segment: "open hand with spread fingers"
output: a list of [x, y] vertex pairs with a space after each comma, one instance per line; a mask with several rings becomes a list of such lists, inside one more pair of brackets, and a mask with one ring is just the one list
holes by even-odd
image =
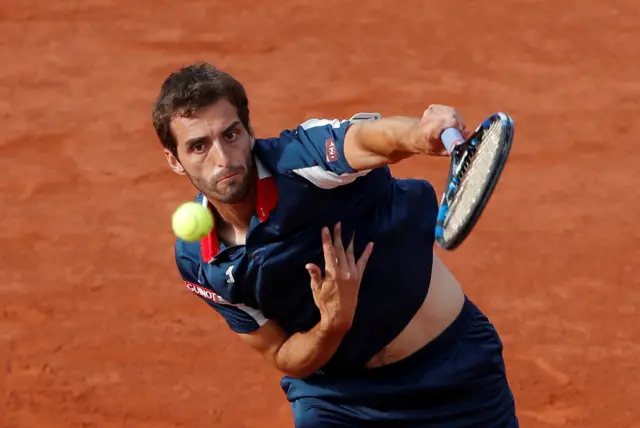
[[354, 254], [354, 236], [345, 251], [341, 236], [341, 223], [339, 222], [334, 226], [333, 241], [328, 227], [322, 229], [322, 241], [325, 263], [325, 275], [323, 279], [321, 269], [317, 265], [309, 263], [305, 266], [311, 276], [311, 286], [315, 303], [320, 310], [322, 330], [329, 332], [341, 331], [346, 332], [351, 328], [356, 308], [361, 280], [368, 260], [373, 250], [373, 243], [369, 242], [356, 262]]

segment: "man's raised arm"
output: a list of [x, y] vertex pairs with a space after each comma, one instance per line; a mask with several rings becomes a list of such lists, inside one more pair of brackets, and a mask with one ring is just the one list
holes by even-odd
[[453, 127], [459, 129], [466, 138], [468, 134], [465, 124], [458, 112], [452, 107], [437, 105], [432, 105], [426, 110], [421, 118], [414, 118], [399, 116], [356, 122], [350, 126], [344, 137], [344, 154], [347, 162], [355, 171], [362, 171], [396, 163], [413, 155], [419, 154], [432, 155], [442, 155], [446, 152], [440, 138], [441, 134], [446, 128]]

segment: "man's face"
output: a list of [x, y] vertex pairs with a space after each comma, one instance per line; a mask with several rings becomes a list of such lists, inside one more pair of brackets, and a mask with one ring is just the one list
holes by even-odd
[[169, 164], [176, 173], [187, 175], [196, 188], [208, 197], [222, 202], [231, 204], [240, 202], [248, 195], [254, 183], [252, 173], [253, 161], [251, 153], [252, 137], [239, 120], [236, 109], [225, 97], [215, 103], [197, 110], [191, 117], [174, 116], [170, 125], [177, 144], [177, 158], [166, 149], [165, 153]]

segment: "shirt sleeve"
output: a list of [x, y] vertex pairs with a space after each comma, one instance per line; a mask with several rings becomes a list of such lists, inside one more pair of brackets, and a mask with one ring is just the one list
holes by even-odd
[[199, 263], [193, 254], [198, 255], [198, 252], [188, 247], [198, 247], [198, 243], [185, 243], [184, 241], [178, 240], [176, 247], [175, 255], [177, 267], [186, 288], [200, 298], [221, 315], [233, 332], [239, 333], [250, 333], [257, 330], [268, 321], [260, 311], [243, 304], [233, 304], [227, 301], [214, 291], [212, 287], [204, 281], [199, 273]]
[[345, 157], [344, 150], [345, 137], [350, 125], [356, 122], [364, 120], [376, 120], [380, 118], [379, 113], [359, 113], [347, 120], [310, 119], [296, 127], [289, 135], [290, 139], [283, 150], [281, 158], [282, 164], [290, 171], [306, 179], [318, 187], [325, 189], [331, 189], [351, 183], [359, 177], [369, 174], [370, 170], [356, 171], [350, 166]]

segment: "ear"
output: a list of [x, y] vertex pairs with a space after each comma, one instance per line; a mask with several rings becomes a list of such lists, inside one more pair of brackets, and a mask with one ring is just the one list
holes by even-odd
[[164, 152], [165, 156], [170, 168], [177, 174], [182, 175], [186, 175], [185, 171], [178, 158], [172, 153], [168, 149], [164, 149]]

